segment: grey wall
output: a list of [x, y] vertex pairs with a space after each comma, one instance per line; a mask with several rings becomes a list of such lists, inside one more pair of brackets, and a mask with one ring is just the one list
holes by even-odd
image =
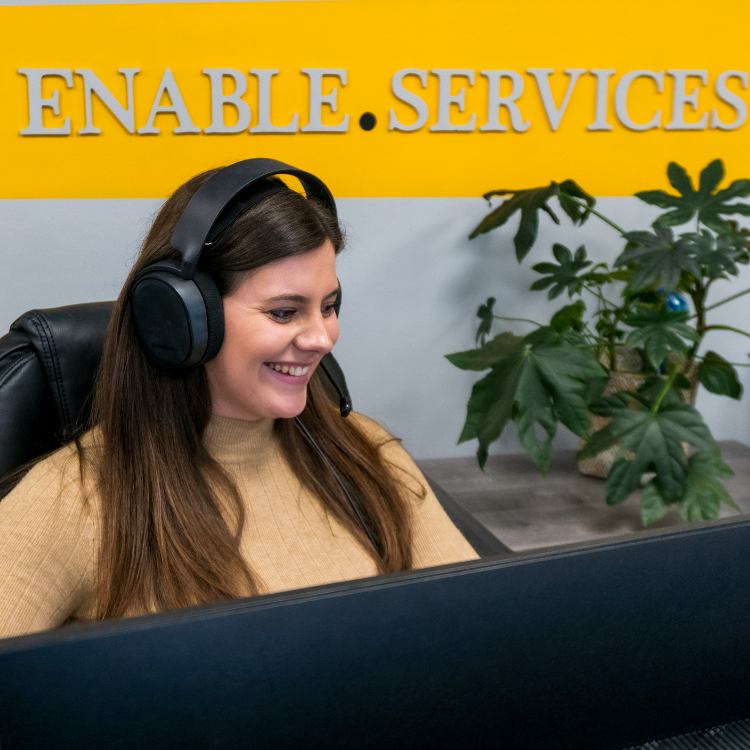
[[[348, 234], [348, 246], [338, 262], [344, 293], [340, 339], [336, 353], [347, 374], [356, 408], [375, 417], [399, 435], [417, 458], [472, 455], [476, 444], [455, 445], [464, 420], [466, 400], [477, 375], [456, 370], [442, 355], [471, 347], [476, 326], [475, 307], [490, 295], [497, 297], [497, 313], [542, 320], [566, 301], [561, 298], [550, 305], [543, 294], [527, 292], [535, 275], [530, 266], [546, 257], [552, 242], [551, 223], [542, 223], [539, 242], [522, 268], [513, 260], [512, 227], [469, 241], [465, 237], [486, 212], [485, 203], [478, 199], [351, 199], [339, 201], [341, 217]], [[0, 286], [0, 332], [24, 310], [115, 297], [160, 200], [88, 200], [32, 201], [0, 201], [0, 221], [5, 239]], [[716, 438], [750, 441], [749, 399], [739, 402], [702, 393], [698, 401]], [[583, 228], [566, 228], [561, 240], [573, 249], [584, 241], [590, 254], [613, 259], [621, 245], [612, 231], [593, 220]], [[645, 228], [655, 214], [634, 198], [601, 199], [600, 208], [627, 229]], [[749, 363], [750, 339], [723, 333], [713, 335], [707, 345], [732, 360]], [[743, 326], [750, 317], [750, 295], [716, 311], [713, 321]], [[501, 453], [520, 450], [513, 427], [494, 448]], [[743, 269], [743, 277], [726, 292], [717, 285], [716, 300], [750, 284], [750, 271]], [[560, 446], [574, 447], [575, 437], [564, 433], [557, 438]], [[522, 334], [531, 330], [526, 324], [509, 324], [505, 327]], [[750, 371], [741, 368], [744, 387], [750, 386]]]

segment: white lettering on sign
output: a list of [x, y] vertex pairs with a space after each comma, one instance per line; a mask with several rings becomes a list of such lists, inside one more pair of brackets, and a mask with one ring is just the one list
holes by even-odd
[[643, 123], [637, 123], [631, 119], [628, 109], [628, 96], [632, 83], [639, 78], [645, 78], [653, 80], [656, 84], [657, 92], [661, 95], [663, 88], [663, 72], [656, 72], [645, 70], [636, 70], [625, 74], [617, 85], [615, 93], [615, 110], [617, 118], [624, 127], [636, 131], [645, 131], [659, 127], [661, 122], [661, 111], [657, 110], [651, 119]]
[[135, 75], [139, 72], [139, 68], [120, 68], [117, 72], [125, 77], [126, 97], [126, 103], [124, 107], [105, 86], [96, 74], [91, 69], [76, 69], [75, 73], [83, 79], [84, 89], [84, 99], [85, 121], [84, 127], [77, 131], [79, 135], [99, 135], [103, 131], [94, 125], [92, 99], [94, 94], [129, 134], [133, 134], [135, 130], [135, 116], [133, 94], [133, 84]]
[[[210, 79], [211, 113], [211, 123], [203, 132], [209, 134], [230, 134], [242, 132], [248, 128], [251, 116], [250, 107], [242, 98], [247, 88], [247, 79], [241, 71], [227, 68], [204, 68], [201, 72]], [[227, 125], [225, 118], [225, 113], [227, 106], [233, 108], [236, 114], [236, 121], [234, 125]], [[233, 87], [229, 93], [224, 93], [224, 83], [228, 79]]]
[[[591, 106], [592, 118], [584, 129], [591, 132], [611, 132], [618, 125], [636, 133], [655, 130], [674, 131], [736, 130], [747, 124], [749, 71], [729, 70], [713, 75], [703, 69], [629, 70], [620, 75], [613, 69], [531, 67], [525, 70], [452, 68], [401, 68], [390, 77], [390, 90], [394, 104], [388, 108], [387, 129], [394, 132], [525, 133], [535, 126], [555, 133], [565, 127], [572, 107]], [[136, 67], [119, 67], [116, 72], [121, 78], [111, 90], [104, 82], [100, 73], [90, 68], [18, 68], [26, 83], [28, 123], [18, 131], [23, 136], [102, 136], [102, 119], [111, 118], [129, 135], [200, 134], [246, 135], [350, 132], [350, 119], [358, 121], [363, 130], [372, 130], [379, 119], [377, 111], [353, 116], [342, 106], [340, 93], [348, 86], [348, 71], [342, 68], [308, 67], [289, 74], [274, 68], [249, 68], [248, 72], [226, 67], [207, 67], [195, 72], [209, 85], [184, 87], [189, 73], [181, 72], [182, 89], [170, 68], [163, 69], [157, 86]], [[283, 96], [284, 83], [293, 75], [306, 77], [308, 102], [285, 116], [286, 122], [272, 121], [274, 97]], [[150, 102], [137, 126], [136, 100]], [[198, 122], [191, 112], [211, 112], [207, 122]], [[253, 102], [248, 83], [254, 76], [258, 92]], [[195, 102], [196, 91], [207, 92], [207, 101]], [[288, 93], [284, 109], [289, 112]]]
[[614, 129], [607, 119], [609, 94], [609, 80], [617, 72], [613, 69], [591, 69], [590, 74], [596, 78], [595, 111], [595, 119], [587, 128], [588, 131], [610, 131]]
[[309, 77], [310, 110], [308, 123], [301, 128], [301, 132], [348, 132], [349, 114], [345, 115], [337, 125], [325, 125], [322, 120], [323, 106], [329, 107], [332, 112], [336, 113], [338, 108], [337, 99], [338, 90], [334, 87], [328, 94], [323, 94], [323, 77], [328, 76], [334, 76], [339, 78], [342, 84], [346, 86], [347, 76], [347, 71], [342, 69], [314, 68], [302, 68], [300, 72]]
[[[160, 130], [154, 125], [157, 115], [172, 114], [176, 116], [178, 123], [177, 127], [171, 131], [176, 134], [199, 133], [200, 129], [194, 124], [189, 114], [183, 96], [171, 71], [168, 67], [164, 72], [161, 81], [154, 97], [151, 109], [146, 124], [138, 130], [138, 134], [159, 134]], [[162, 100], [166, 96], [170, 102], [162, 105]]]
[[389, 109], [389, 130], [408, 132], [418, 131], [424, 127], [428, 120], [429, 110], [427, 103], [417, 95], [404, 87], [404, 78], [412, 76], [418, 79], [423, 89], [427, 87], [427, 70], [407, 68], [399, 71], [392, 76], [391, 83], [391, 89], [395, 98], [415, 110], [417, 118], [414, 122], [409, 124], [401, 122], [393, 109]]
[[464, 112], [466, 88], [462, 87], [456, 94], [452, 93], [452, 82], [454, 78], [466, 77], [470, 85], [474, 85], [474, 71], [469, 70], [436, 69], [431, 72], [438, 77], [439, 84], [438, 105], [438, 116], [436, 124], [429, 128], [432, 132], [469, 132], [475, 130], [476, 117], [472, 114], [468, 121], [461, 124], [452, 122], [451, 117], [452, 106], [456, 106], [460, 112]]
[[687, 122], [684, 117], [686, 104], [695, 112], [698, 112], [698, 90], [693, 89], [689, 94], [687, 90], [689, 78], [697, 78], [705, 86], [708, 80], [708, 74], [706, 70], [668, 70], [667, 74], [674, 78], [672, 113], [672, 119], [665, 126], [664, 130], [706, 130], [708, 115], [704, 114], [697, 122]]
[[258, 80], [258, 124], [249, 131], [253, 133], [295, 133], [298, 129], [299, 114], [295, 113], [289, 123], [285, 125], [274, 125], [271, 121], [271, 79], [280, 72], [276, 69], [251, 69], [250, 73], [256, 76]]
[[56, 89], [51, 96], [44, 98], [42, 92], [42, 83], [44, 78], [61, 78], [68, 89], [73, 87], [73, 78], [71, 69], [55, 68], [21, 68], [17, 71], [27, 79], [29, 125], [20, 131], [20, 135], [69, 135], [71, 131], [71, 124], [70, 117], [65, 117], [62, 124], [57, 127], [43, 126], [43, 109], [50, 109], [55, 116], [61, 116], [60, 95], [60, 90]]
[[535, 78], [537, 86], [550, 127], [554, 132], [558, 129], [570, 101], [571, 96], [578, 80], [582, 74], [586, 73], [586, 69], [571, 68], [563, 71], [570, 79], [561, 103], [558, 107], [554, 100], [549, 79], [550, 75], [554, 73], [554, 68], [531, 68], [526, 71]]
[[741, 97], [727, 88], [728, 79], [735, 78], [741, 82], [743, 90], [748, 88], [748, 73], [744, 71], [723, 71], [717, 78], [716, 85], [716, 95], [720, 100], [734, 109], [737, 114], [734, 121], [727, 123], [721, 120], [715, 108], [711, 113], [711, 128], [723, 130], [734, 130], [745, 124], [747, 117], [747, 104]]
[[[494, 131], [507, 131], [507, 126], [500, 123], [499, 114], [501, 109], [507, 109], [512, 127], [515, 132], [524, 132], [530, 128], [531, 122], [523, 119], [519, 108], [516, 102], [524, 92], [524, 84], [521, 75], [515, 71], [509, 70], [484, 70], [480, 73], [488, 79], [488, 120], [479, 130], [483, 132]], [[499, 95], [503, 79], [509, 79], [511, 83], [511, 92], [505, 96]]]

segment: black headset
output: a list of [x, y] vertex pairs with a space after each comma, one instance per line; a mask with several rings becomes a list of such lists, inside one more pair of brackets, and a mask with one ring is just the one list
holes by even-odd
[[[145, 266], [136, 277], [129, 292], [131, 313], [140, 345], [151, 360], [160, 366], [174, 370], [184, 370], [203, 364], [217, 355], [223, 342], [224, 324], [222, 299], [214, 280], [206, 273], [197, 268], [203, 248], [210, 245], [244, 212], [272, 193], [288, 189], [280, 180], [266, 179], [281, 174], [294, 176], [301, 182], [307, 197], [321, 202], [336, 218], [337, 214], [335, 201], [327, 186], [314, 175], [274, 159], [254, 158], [235, 163], [220, 170], [197, 190], [182, 213], [170, 238], [170, 244], [182, 256], [180, 261], [165, 260]], [[322, 358], [320, 365], [338, 396], [341, 416], [347, 416], [352, 407], [344, 375], [331, 353]], [[340, 286], [334, 309], [339, 314], [341, 299]]]

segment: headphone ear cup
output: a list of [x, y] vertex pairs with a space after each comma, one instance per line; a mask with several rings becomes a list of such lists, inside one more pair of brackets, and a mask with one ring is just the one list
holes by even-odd
[[151, 360], [161, 366], [173, 369], [183, 369], [199, 365], [216, 355], [221, 347], [224, 332], [222, 299], [211, 277], [202, 272], [195, 272], [193, 279], [182, 278], [178, 264], [169, 260], [149, 265], [139, 273], [130, 291], [130, 306], [136, 334], [143, 349]]
[[224, 322], [223, 301], [215, 282], [211, 276], [201, 270], [195, 270], [193, 279], [203, 298], [205, 306], [208, 331], [205, 353], [197, 364], [202, 364], [216, 356], [222, 346], [224, 335]]

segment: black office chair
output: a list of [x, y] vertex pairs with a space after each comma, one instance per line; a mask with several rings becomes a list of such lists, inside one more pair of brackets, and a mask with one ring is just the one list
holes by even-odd
[[[91, 403], [90, 397], [96, 370], [101, 354], [105, 330], [113, 308], [113, 302], [97, 302], [43, 310], [32, 310], [19, 317], [11, 326], [9, 333], [0, 339], [0, 477], [69, 441], [84, 428], [88, 421]], [[12, 488], [12, 482], [0, 486], [0, 499]]]
[[[105, 330], [113, 309], [113, 302], [97, 302], [26, 312], [13, 323], [8, 334], [0, 339], [0, 478], [38, 457], [59, 447], [81, 433], [89, 422], [92, 388], [103, 345]], [[509, 550], [464, 509], [438, 487], [432, 486], [448, 514], [480, 555], [507, 554]], [[21, 476], [17, 473], [12, 475], [11, 481], [0, 482], [0, 500]]]

